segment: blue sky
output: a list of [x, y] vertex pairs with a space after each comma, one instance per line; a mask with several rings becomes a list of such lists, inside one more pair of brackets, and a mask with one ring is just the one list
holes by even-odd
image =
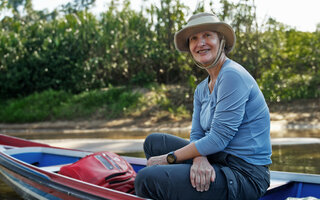
[[[303, 31], [316, 31], [316, 26], [320, 21], [320, 14], [319, 10], [320, 6], [320, 0], [254, 0], [257, 7], [257, 12], [258, 18], [261, 24], [266, 18], [266, 16], [270, 16], [274, 18], [278, 21], [296, 28], [297, 29]], [[51, 10], [60, 5], [67, 2], [69, 0], [33, 0], [34, 9], [38, 9], [40, 10], [46, 8]], [[108, 0], [96, 0], [96, 6], [93, 11], [98, 13], [103, 11], [107, 9]], [[189, 6], [192, 10], [195, 9], [198, 0], [180, 0], [185, 4]], [[131, 0], [131, 5], [133, 9], [140, 10], [143, 0]], [[147, 0], [145, 4], [150, 4], [151, 2], [158, 3], [161, 1], [159, 0]], [[240, 0], [231, 0], [237, 2]]]

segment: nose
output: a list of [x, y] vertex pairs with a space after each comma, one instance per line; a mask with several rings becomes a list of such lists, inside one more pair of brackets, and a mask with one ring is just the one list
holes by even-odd
[[205, 44], [205, 39], [203, 38], [201, 38], [199, 44], [200, 46], [204, 46]]
[[197, 45], [198, 46], [203, 46], [207, 43], [206, 42], [204, 38], [200, 39]]

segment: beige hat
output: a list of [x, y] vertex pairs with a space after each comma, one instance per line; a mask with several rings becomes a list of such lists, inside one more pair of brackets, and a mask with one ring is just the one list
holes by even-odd
[[181, 30], [176, 33], [175, 34], [174, 39], [174, 43], [177, 50], [181, 52], [189, 52], [188, 40], [191, 35], [204, 31], [211, 31], [218, 32], [223, 35], [225, 40], [226, 40], [226, 53], [230, 52], [233, 48], [235, 44], [235, 40], [236, 40], [235, 34], [231, 26], [219, 20], [219, 19], [216, 15], [209, 13], [200, 13], [194, 15], [189, 19], [187, 23]]

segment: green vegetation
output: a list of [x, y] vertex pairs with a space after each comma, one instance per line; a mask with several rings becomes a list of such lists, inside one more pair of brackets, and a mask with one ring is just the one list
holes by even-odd
[[141, 94], [132, 92], [127, 88], [111, 88], [105, 91], [103, 90], [95, 90], [87, 92], [83, 92], [75, 95], [67, 92], [50, 90], [39, 93], [35, 93], [29, 96], [4, 102], [0, 106], [0, 121], [3, 122], [19, 122], [17, 123], [40, 121], [51, 120], [62, 120], [96, 118], [101, 118], [108, 119], [123, 116], [126, 114], [127, 109], [135, 108]]
[[[206, 72], [194, 66], [188, 55], [178, 53], [174, 48], [173, 41], [174, 33], [181, 28], [192, 13], [204, 10], [204, 1], [200, 1], [197, 10], [191, 10], [179, 0], [161, 0], [159, 6], [142, 7], [140, 11], [131, 10], [129, 0], [110, 0], [106, 11], [96, 16], [88, 10], [96, 0], [75, 0], [51, 12], [33, 10], [31, 0], [5, 0], [0, 2], [0, 12], [8, 11], [13, 14], [0, 19], [0, 104], [0, 122], [27, 122], [49, 120], [84, 118], [91, 116], [102, 118], [111, 118], [126, 115], [135, 115], [146, 113], [153, 113], [151, 109], [162, 110], [164, 112], [154, 112], [161, 117], [185, 118], [191, 111], [190, 104], [195, 86], [206, 76]], [[271, 18], [267, 19], [263, 25], [258, 25], [256, 15], [254, 0], [242, 0], [237, 3], [232, 3], [227, 0], [210, 0], [211, 9], [223, 20], [230, 23], [236, 32], [237, 42], [234, 51], [227, 56], [245, 66], [258, 82], [266, 99], [269, 103], [320, 97], [320, 30], [313, 32], [301, 32], [278, 22]], [[134, 92], [133, 88], [144, 87], [148, 85], [159, 85], [147, 90], [154, 95], [149, 96]], [[180, 98], [170, 93], [170, 85], [184, 85]]]
[[[165, 119], [169, 118], [175, 120], [185, 119], [190, 117], [190, 111], [192, 102], [191, 98], [184, 98], [182, 93], [185, 89], [178, 87], [170, 87], [162, 85], [163, 86], [153, 86], [148, 89], [144, 88], [137, 88], [135, 89], [123, 87], [110, 87], [104, 90], [95, 90], [74, 94], [61, 91], [48, 90], [40, 93], [35, 93], [26, 97], [8, 100], [1, 102], [0, 107], [0, 122], [13, 123], [20, 123], [40, 121], [70, 120], [93, 119], [112, 119], [122, 117], [153, 117], [157, 120]], [[182, 101], [176, 102], [179, 98], [174, 97], [178, 94]], [[182, 103], [184, 100], [184, 104], [180, 106], [174, 106], [178, 103]]]

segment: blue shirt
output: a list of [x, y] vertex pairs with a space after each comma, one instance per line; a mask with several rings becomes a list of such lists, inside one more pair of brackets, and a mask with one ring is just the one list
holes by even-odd
[[197, 86], [194, 96], [194, 107], [192, 119], [192, 127], [190, 137], [190, 142], [194, 142], [196, 147], [200, 154], [204, 156], [223, 151], [241, 158], [249, 163], [257, 165], [264, 165], [271, 164], [271, 159], [270, 120], [269, 110], [262, 93], [253, 77], [239, 64], [227, 58], [221, 69], [218, 76], [212, 93], [210, 93], [208, 85], [209, 77], [204, 80]]

